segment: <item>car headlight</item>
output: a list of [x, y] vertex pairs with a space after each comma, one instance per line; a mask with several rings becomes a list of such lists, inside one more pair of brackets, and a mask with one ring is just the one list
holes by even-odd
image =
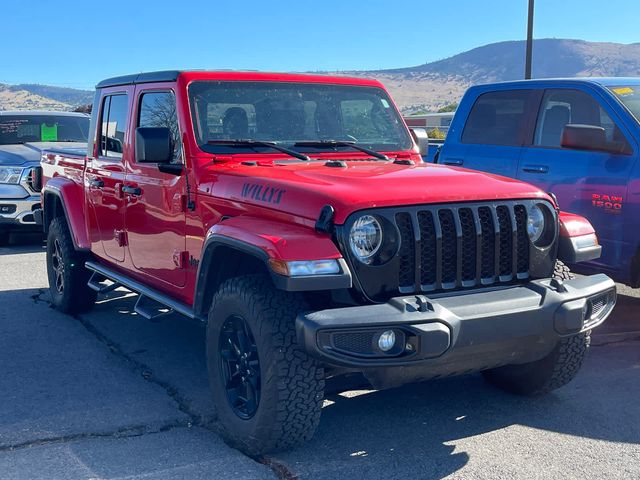
[[349, 242], [351, 250], [356, 258], [363, 263], [367, 264], [371, 263], [372, 258], [381, 247], [383, 239], [382, 229], [381, 225], [375, 217], [370, 215], [363, 215], [354, 222], [349, 234]]
[[16, 184], [20, 183], [20, 180], [24, 169], [17, 167], [0, 167], [0, 183], [12, 184]]
[[545, 228], [545, 216], [543, 210], [537, 205], [535, 204], [530, 207], [528, 211], [527, 222], [527, 231], [530, 239], [533, 244], [537, 243], [543, 235]]

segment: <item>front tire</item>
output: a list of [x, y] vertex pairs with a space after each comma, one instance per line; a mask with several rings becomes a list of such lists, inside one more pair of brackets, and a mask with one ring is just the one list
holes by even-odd
[[75, 250], [69, 229], [63, 217], [57, 217], [50, 223], [47, 241], [47, 270], [51, 300], [54, 307], [64, 313], [73, 314], [89, 311], [95, 303], [97, 296], [97, 292], [88, 287], [87, 283], [91, 274], [85, 267], [86, 256]]
[[296, 315], [307, 307], [302, 296], [275, 289], [269, 278], [263, 275], [247, 275], [226, 280], [214, 296], [208, 318], [207, 333], [207, 363], [210, 381], [223, 437], [227, 443], [251, 456], [255, 456], [300, 445], [312, 437], [319, 422], [324, 392], [323, 368], [304, 351], [297, 341], [295, 326]]
[[[552, 352], [540, 360], [526, 364], [505, 366], [483, 372], [484, 377], [487, 381], [495, 386], [511, 393], [532, 396], [543, 395], [563, 386], [570, 382], [576, 375], [581, 367], [586, 356], [587, 350], [590, 344], [590, 331], [560, 339]], [[575, 278], [569, 269], [562, 261], [556, 261], [553, 277], [562, 280], [569, 280]]]

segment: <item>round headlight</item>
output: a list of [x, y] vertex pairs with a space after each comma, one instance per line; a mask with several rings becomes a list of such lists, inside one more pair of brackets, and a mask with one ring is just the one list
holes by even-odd
[[382, 227], [376, 218], [370, 215], [364, 215], [356, 220], [350, 230], [349, 239], [350, 247], [353, 253], [358, 260], [364, 263], [370, 263], [374, 254], [379, 250], [382, 243]]
[[527, 224], [527, 230], [530, 240], [535, 244], [540, 239], [544, 232], [545, 226], [545, 216], [543, 212], [539, 206], [534, 204], [530, 207], [528, 211]]

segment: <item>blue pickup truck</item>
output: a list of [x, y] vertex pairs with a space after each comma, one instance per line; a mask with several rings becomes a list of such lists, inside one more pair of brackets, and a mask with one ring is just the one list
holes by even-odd
[[447, 138], [434, 160], [438, 163], [485, 171], [526, 181], [554, 194], [563, 210], [585, 216], [594, 225], [602, 247], [601, 259], [581, 265], [580, 270], [605, 272], [617, 281], [636, 287], [640, 285], [640, 78], [580, 78], [518, 81], [474, 86], [466, 92], [453, 119]]

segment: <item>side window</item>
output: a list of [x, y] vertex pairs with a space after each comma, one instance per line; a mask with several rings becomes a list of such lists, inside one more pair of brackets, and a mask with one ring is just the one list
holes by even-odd
[[508, 91], [499, 91], [482, 94], [476, 101], [470, 113], [462, 135], [462, 143], [473, 144], [489, 144], [494, 145], [517, 146], [521, 145], [526, 127], [526, 118], [527, 104], [531, 96], [531, 90], [510, 90]]
[[181, 142], [176, 110], [176, 104], [173, 92], [148, 92], [141, 95], [138, 123], [137, 127], [165, 127], [169, 129], [171, 133], [174, 150], [173, 162], [177, 163], [181, 162]]
[[128, 108], [128, 100], [126, 94], [105, 96], [103, 104], [101, 125], [102, 125], [100, 144], [100, 156], [118, 158], [122, 158], [123, 148], [125, 137]]
[[612, 119], [600, 105], [597, 100], [587, 93], [579, 90], [567, 89], [550, 89], [545, 91], [541, 107], [538, 116], [534, 140], [534, 145], [559, 148], [561, 145], [562, 131], [567, 124], [578, 124], [595, 126], [604, 128], [607, 148], [616, 152], [625, 153], [630, 151], [630, 147], [621, 131]]

